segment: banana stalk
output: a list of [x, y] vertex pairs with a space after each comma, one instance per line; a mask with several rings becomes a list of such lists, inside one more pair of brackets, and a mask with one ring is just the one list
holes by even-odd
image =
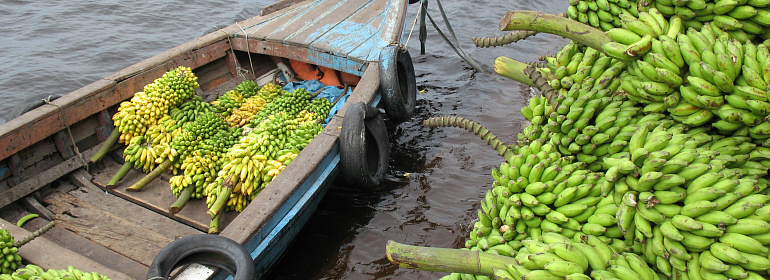
[[230, 198], [232, 191], [234, 186], [238, 183], [239, 177], [235, 175], [232, 175], [223, 181], [220, 193], [217, 195], [217, 199], [207, 212], [212, 219], [216, 219], [221, 213], [224, 206]]
[[524, 71], [529, 65], [525, 63], [506, 57], [502, 56], [496, 59], [494, 63], [494, 71], [500, 75], [514, 80], [530, 86], [535, 87], [536, 85], [529, 77]]
[[169, 210], [172, 215], [178, 213], [184, 206], [189, 200], [191, 196], [195, 189], [195, 186], [191, 184], [183, 189], [176, 201], [170, 206], [170, 210]]
[[515, 10], [507, 13], [502, 19], [500, 23], [500, 29], [504, 31], [521, 30], [530, 30], [558, 35], [575, 41], [579, 43], [595, 49], [601, 51], [604, 44], [612, 41], [603, 31], [577, 21], [555, 15], [535, 11]]
[[173, 161], [167, 159], [164, 161], [151, 172], [137, 182], [131, 186], [127, 188], [127, 190], [134, 191], [138, 191], [140, 190], [153, 180], [158, 177], [166, 170], [173, 165]]
[[431, 271], [483, 275], [494, 277], [493, 269], [505, 269], [506, 265], [516, 263], [516, 259], [500, 255], [477, 251], [443, 248], [435, 248], [406, 245], [390, 240], [386, 246], [386, 252], [389, 260], [400, 267]]
[[447, 116], [443, 117], [436, 117], [430, 118], [424, 121], [424, 125], [430, 127], [444, 127], [451, 126], [463, 128], [481, 137], [481, 139], [487, 141], [487, 144], [497, 151], [498, 154], [507, 160], [515, 154], [512, 150], [510, 146], [499, 140], [497, 136], [491, 133], [490, 130], [479, 123], [465, 118], [454, 116]]
[[115, 187], [115, 186], [128, 172], [132, 168], [134, 164], [131, 162], [127, 161], [111, 179], [106, 186], [107, 188], [111, 189]]
[[43, 234], [55, 226], [55, 221], [50, 221], [50, 222], [41, 228], [31, 234], [23, 239], [16, 241], [12, 246], [17, 248], [22, 246], [28, 243], [37, 237]]
[[103, 142], [101, 147], [99, 149], [91, 158], [91, 162], [97, 162], [103, 158], [120, 137], [121, 133], [117, 128], [114, 128], [112, 132], [108, 138]]
[[212, 234], [218, 234], [219, 232], [219, 224], [221, 219], [222, 213], [220, 213], [214, 217], [210, 223], [209, 232], [207, 233]]
[[557, 93], [550, 85], [547, 79], [541, 75], [541, 74], [536, 68], [531, 66], [527, 66], [524, 70], [525, 73], [535, 85], [542, 93], [548, 100], [550, 105], [551, 103], [554, 108], [559, 105], [557, 101], [556, 102]]

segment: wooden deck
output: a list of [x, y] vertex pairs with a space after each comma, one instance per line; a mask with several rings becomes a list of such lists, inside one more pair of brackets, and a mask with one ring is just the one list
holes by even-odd
[[400, 1], [388, 0], [344, 0], [340, 1], [318, 0], [307, 0], [292, 5], [286, 9], [268, 14], [253, 21], [245, 21], [240, 30], [233, 35], [238, 38], [262, 41], [268, 46], [285, 45], [295, 46], [307, 49], [307, 53], [296, 54], [296, 58], [313, 64], [332, 68], [361, 76], [366, 63], [379, 60], [379, 50], [386, 46], [400, 42], [402, 25], [405, 18], [406, 6], [395, 4]]

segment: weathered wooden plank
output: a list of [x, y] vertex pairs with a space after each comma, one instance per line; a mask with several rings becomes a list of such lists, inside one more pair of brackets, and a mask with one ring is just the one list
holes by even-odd
[[260, 10], [260, 16], [264, 16], [272, 13], [276, 11], [284, 9], [289, 7], [292, 5], [302, 2], [304, 0], [283, 0], [264, 7]]
[[58, 192], [54, 192], [44, 198], [44, 202], [48, 204], [47, 208], [54, 213], [54, 219], [57, 223], [57, 227], [64, 228], [123, 255], [144, 265], [149, 266], [156, 254], [167, 244], [174, 240], [156, 233], [148, 228], [141, 227], [121, 217], [108, 212], [68, 194]]
[[292, 35], [308, 28], [318, 28], [322, 26], [315, 26], [316, 22], [333, 13], [343, 13], [347, 14], [346, 9], [351, 7], [344, 5], [348, 2], [343, 0], [341, 1], [325, 1], [314, 3], [303, 11], [297, 14], [289, 20], [283, 21], [276, 20], [267, 23], [257, 34], [264, 33], [264, 39], [274, 41], [303, 46], [308, 46], [310, 43], [303, 40], [292, 40], [288, 38]]
[[[107, 183], [120, 167], [120, 165], [111, 161], [105, 161], [105, 169], [94, 176], [93, 182], [101, 189], [109, 192], [117, 196], [147, 208], [155, 212], [192, 227], [199, 230], [207, 232], [211, 220], [207, 213], [207, 207], [204, 199], [191, 199], [180, 212], [173, 215], [169, 212], [169, 207], [176, 201], [176, 197], [171, 191], [168, 182], [159, 178], [152, 181], [140, 191], [127, 191], [126, 188], [142, 178], [145, 174], [137, 170], [133, 169], [118, 183], [114, 189], [108, 189], [105, 187]], [[233, 212], [228, 212], [220, 219], [220, 229], [225, 227], [233, 220], [237, 213]]]
[[168, 217], [114, 195], [106, 193], [96, 185], [92, 183], [93, 177], [87, 172], [83, 170], [75, 170], [68, 178], [71, 182], [80, 187], [75, 191], [68, 192], [72, 195], [103, 210], [114, 214], [131, 221], [135, 224], [145, 228], [150, 228], [155, 232], [168, 238], [173, 239], [195, 234], [201, 234], [205, 232], [174, 220]]
[[[1, 193], [0, 194], [0, 208], [1, 208], [41, 188], [59, 178], [85, 165], [81, 158], [76, 156], [69, 159], [45, 171], [40, 173], [29, 179], [24, 181], [17, 185]], [[83, 158], [86, 160], [95, 154], [99, 146], [97, 146], [82, 153]]]
[[263, 21], [252, 26], [244, 27], [245, 33], [238, 33], [239, 36], [263, 40], [269, 37], [271, 33], [277, 30], [285, 28], [297, 28], [296, 26], [290, 27], [300, 18], [310, 12], [316, 7], [328, 2], [327, 0], [316, 0], [312, 1], [305, 1], [291, 6], [290, 8], [262, 17]]
[[[349, 36], [336, 36], [343, 40], [340, 44], [346, 44], [360, 39], [359, 34], [373, 33], [377, 30], [370, 30], [367, 26], [345, 21], [350, 17], [363, 9], [366, 10], [367, 6], [372, 0], [346, 0], [328, 10], [319, 11], [314, 13], [316, 18], [304, 25], [293, 31], [283, 30], [272, 34], [271, 36], [282, 36], [287, 43], [291, 44], [312, 46], [315, 40], [325, 36], [335, 29], [341, 30]], [[334, 52], [334, 48], [328, 50]], [[322, 11], [322, 15], [317, 13]], [[340, 28], [341, 23], [344, 27]], [[268, 37], [274, 39], [276, 37]]]
[[[43, 105], [4, 124], [0, 125], [0, 148], [0, 159], [4, 159], [37, 142], [93, 114], [117, 103], [109, 94], [115, 85], [114, 81], [100, 79], [82, 88], [65, 95], [51, 102], [56, 105]], [[59, 106], [63, 110], [68, 122], [65, 125]]]
[[306, 36], [311, 48], [318, 50], [324, 50], [339, 56], [345, 57], [358, 46], [379, 33], [379, 25], [388, 0], [369, 0], [359, 4], [361, 7], [349, 14], [344, 19], [331, 15], [318, 22], [321, 23], [333, 20], [339, 20], [332, 28], [323, 28], [324, 32], [310, 31], [306, 30], [292, 37]]
[[[77, 264], [77, 268], [83, 271], [94, 271], [116, 280], [121, 279], [129, 280], [134, 278], [104, 266], [90, 259], [61, 246], [45, 238], [36, 238], [19, 249], [19, 254], [28, 262], [36, 264], [46, 269], [66, 269], [68, 265]], [[0, 229], [9, 230], [12, 236], [27, 236], [32, 233], [17, 227], [11, 222], [0, 219]]]

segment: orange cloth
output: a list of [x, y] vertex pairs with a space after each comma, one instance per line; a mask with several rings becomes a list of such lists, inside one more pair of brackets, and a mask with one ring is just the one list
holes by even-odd
[[340, 75], [342, 83], [347, 85], [350, 86], [356, 86], [360, 80], [360, 77], [356, 76], [356, 75], [344, 72], [340, 72]]
[[293, 70], [301, 80], [318, 80], [322, 78], [323, 74], [314, 66], [310, 64], [294, 60], [289, 60], [290, 63]]
[[324, 67], [322, 66], [318, 66], [318, 67], [323, 74], [323, 76], [320, 80], [324, 85], [329, 86], [342, 87], [337, 71], [331, 68]]

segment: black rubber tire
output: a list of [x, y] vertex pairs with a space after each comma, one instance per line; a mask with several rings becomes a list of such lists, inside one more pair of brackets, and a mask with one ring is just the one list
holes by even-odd
[[388, 135], [383, 116], [378, 109], [361, 102], [350, 105], [345, 113], [340, 134], [341, 169], [343, 176], [348, 184], [366, 189], [376, 189], [384, 179], [389, 164], [389, 144]]
[[380, 54], [379, 60], [381, 88], [382, 97], [386, 112], [390, 120], [399, 123], [410, 120], [415, 111], [417, 90], [414, 69], [411, 57], [407, 50], [403, 50], [397, 46], [388, 46], [383, 49]]
[[230, 239], [221, 236], [208, 234], [201, 234], [183, 237], [170, 243], [160, 251], [153, 261], [148, 270], [147, 279], [168, 279], [171, 273], [174, 269], [184, 265], [196, 263], [198, 264], [217, 267], [226, 271], [232, 275], [234, 280], [248, 280], [255, 279], [255, 264], [249, 253], [244, 247]]

